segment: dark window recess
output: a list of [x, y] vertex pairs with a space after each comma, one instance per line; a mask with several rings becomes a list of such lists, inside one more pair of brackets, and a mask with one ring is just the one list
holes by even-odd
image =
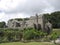
[[36, 24], [34, 24], [34, 28], [36, 29]]
[[50, 34], [51, 31], [48, 25], [46, 30], [47, 32], [47, 34]]
[[40, 30], [41, 29], [41, 25], [39, 23], [38, 25], [38, 30]]
[[[41, 25], [40, 24], [36, 25], [37, 24], [34, 24], [34, 28], [40, 30], [41, 29]], [[38, 26], [38, 29], [37, 27]]]
[[16, 27], [20, 27], [21, 26], [19, 22], [18, 24], [16, 21]]

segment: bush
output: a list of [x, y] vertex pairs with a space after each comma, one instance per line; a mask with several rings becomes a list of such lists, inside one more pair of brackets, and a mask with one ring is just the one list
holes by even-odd
[[6, 42], [17, 41], [22, 41], [22, 39], [26, 40], [30, 40], [33, 39], [34, 40], [42, 38], [47, 35], [46, 34], [46, 33], [43, 32], [39, 30], [39, 31], [32, 28], [27, 28], [23, 30], [13, 29], [0, 29], [0, 42], [4, 42], [2, 41]]
[[51, 34], [51, 40], [54, 40], [55, 45], [56, 44], [55, 40], [56, 40], [58, 36], [56, 32], [55, 32]]
[[14, 29], [0, 29], [0, 42], [7, 42], [16, 41], [20, 41], [22, 37], [23, 34], [22, 33], [23, 31], [22, 30]]
[[47, 33], [44, 33], [44, 32], [33, 29], [30, 30], [29, 28], [28, 30], [24, 31], [23, 35], [25, 40], [37, 39], [42, 38], [45, 36], [46, 36]]
[[51, 34], [51, 39], [53, 40], [57, 39], [58, 36], [56, 32], [55, 32]]
[[33, 30], [28, 30], [24, 32], [24, 39], [31, 40], [29, 39], [34, 39], [35, 33], [35, 31]]

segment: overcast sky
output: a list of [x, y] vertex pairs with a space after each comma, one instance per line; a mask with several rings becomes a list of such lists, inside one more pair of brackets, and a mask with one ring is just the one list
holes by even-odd
[[0, 0], [0, 21], [6, 21], [6, 23], [9, 19], [16, 18], [21, 18], [28, 17], [37, 13], [49, 13], [55, 11], [59, 11], [60, 9], [60, 0]]

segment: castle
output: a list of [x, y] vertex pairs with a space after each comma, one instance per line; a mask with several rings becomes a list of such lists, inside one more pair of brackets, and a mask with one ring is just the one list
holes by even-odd
[[[37, 15], [36, 13], [36, 16], [32, 16], [28, 19], [30, 20], [24, 20], [24, 19], [20, 21], [12, 19], [14, 20], [11, 21], [10, 19], [8, 22], [8, 28], [20, 28], [18, 29], [29, 28], [30, 27], [40, 29], [44, 30], [45, 26], [45, 25], [48, 21], [47, 20], [44, 16], [43, 14]], [[50, 24], [50, 23], [49, 22], [49, 24]]]

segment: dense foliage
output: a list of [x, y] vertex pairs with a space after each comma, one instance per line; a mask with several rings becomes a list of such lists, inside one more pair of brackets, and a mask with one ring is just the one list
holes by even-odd
[[0, 42], [5, 42], [18, 41], [22, 41], [22, 39], [25, 40], [38, 39], [42, 38], [47, 34], [41, 31], [40, 31], [30, 28], [27, 29], [22, 30], [16, 29], [0, 29]]
[[29, 29], [25, 29], [23, 35], [24, 33], [23, 37], [24, 35], [24, 39], [29, 40], [34, 39], [38, 39], [42, 38], [48, 34], [40, 30], [39, 31], [35, 29], [31, 28], [27, 28]]
[[20, 41], [22, 37], [22, 31], [21, 31], [17, 29], [0, 29], [0, 42], [5, 42], [16, 41]]
[[54, 12], [50, 14], [44, 14], [48, 20], [49, 21], [52, 23], [54, 29], [55, 28], [60, 28], [60, 11], [55, 11], [57, 12]]
[[40, 30], [39, 31], [32, 28], [28, 28], [23, 30], [17, 29], [0, 29], [0, 42], [10, 42], [15, 41], [13, 42], [18, 41], [33, 40], [36, 41], [36, 40], [43, 41], [41, 40], [45, 41], [48, 41], [58, 39], [56, 38], [60, 35], [59, 34], [52, 32], [51, 34], [47, 35], [47, 33], [43, 32]]
[[9, 21], [17, 20], [18, 21], [29, 20], [29, 18], [16, 18], [14, 19], [10, 19]]
[[6, 27], [6, 23], [4, 22], [0, 22], [0, 28], [2, 28]]
[[33, 29], [29, 30], [29, 29], [25, 31], [20, 30], [8, 29], [0, 29], [0, 41], [2, 42], [6, 41], [4, 42], [9, 41], [21, 41], [22, 38], [26, 40], [28, 39], [28, 40], [41, 38], [42, 36], [43, 38], [44, 34], [45, 33], [37, 31]]

